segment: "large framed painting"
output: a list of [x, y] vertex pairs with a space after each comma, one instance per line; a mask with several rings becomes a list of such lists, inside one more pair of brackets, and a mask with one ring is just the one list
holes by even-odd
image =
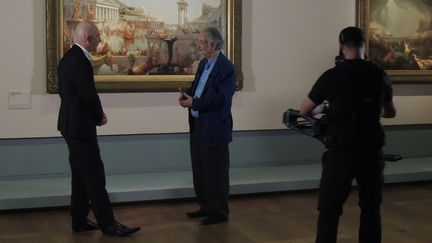
[[384, 68], [390, 76], [394, 83], [432, 83], [432, 0], [357, 0], [358, 8], [358, 16], [357, 21], [359, 26], [365, 31], [367, 38], [367, 43], [366, 45], [368, 58]]
[[217, 27], [221, 32], [225, 41], [223, 51], [233, 62], [236, 68], [237, 88], [241, 89], [243, 85], [243, 77], [241, 67], [241, 0], [84, 0], [46, 0], [47, 48], [47, 93], [55, 93], [59, 90], [56, 69], [59, 61], [63, 55], [73, 44], [74, 29], [80, 21], [91, 21], [95, 23], [101, 34], [101, 42], [96, 50], [92, 55], [92, 62], [97, 90], [101, 92], [149, 92], [176, 91], [180, 88], [189, 87], [192, 81], [201, 57], [196, 44], [200, 29], [209, 26]]

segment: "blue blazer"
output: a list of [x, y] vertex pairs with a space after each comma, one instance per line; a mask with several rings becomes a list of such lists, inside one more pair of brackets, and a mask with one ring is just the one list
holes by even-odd
[[[215, 147], [225, 145], [232, 141], [232, 130], [233, 124], [231, 111], [232, 99], [236, 89], [236, 84], [234, 67], [232, 63], [227, 57], [220, 53], [214, 66], [209, 76], [200, 98], [193, 98], [192, 109], [199, 112], [199, 132], [201, 144], [202, 147], [207, 148]], [[206, 63], [207, 63], [207, 58], [200, 61], [191, 89], [187, 90], [188, 95], [193, 97]], [[194, 129], [194, 118], [189, 110], [189, 120], [190, 132]]]

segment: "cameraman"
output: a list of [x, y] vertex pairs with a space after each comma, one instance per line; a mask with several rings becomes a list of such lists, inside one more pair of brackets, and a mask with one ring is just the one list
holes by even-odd
[[365, 40], [363, 31], [356, 27], [347, 27], [340, 32], [339, 39], [341, 52], [343, 56], [342, 61], [338, 61], [335, 67], [328, 70], [317, 80], [312, 89], [300, 106], [300, 115], [307, 116], [322, 112], [322, 103], [328, 100], [328, 107], [324, 110], [328, 120], [328, 125], [324, 142], [327, 149], [322, 158], [322, 165], [323, 169], [320, 184], [318, 204], [319, 216], [316, 243], [331, 243], [336, 242], [339, 218], [342, 213], [343, 205], [349, 194], [353, 179], [356, 179], [359, 191], [359, 205], [361, 209], [359, 236], [359, 243], [374, 243], [381, 242], [381, 230], [380, 207], [382, 200], [383, 174], [384, 164], [382, 148], [384, 144], [384, 132], [380, 123], [380, 117], [389, 118], [395, 117], [396, 113], [392, 98], [392, 88], [386, 73], [382, 69], [370, 62], [365, 60]]

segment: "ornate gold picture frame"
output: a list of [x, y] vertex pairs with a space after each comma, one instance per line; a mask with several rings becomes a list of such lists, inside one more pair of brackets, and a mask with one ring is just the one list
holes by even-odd
[[366, 32], [366, 52], [369, 59], [385, 69], [394, 83], [411, 84], [432, 82], [432, 1], [426, 0], [357, 0], [357, 24]]
[[180, 88], [185, 88], [189, 87], [194, 77], [197, 62], [201, 58], [197, 51], [195, 43], [200, 29], [206, 26], [215, 26], [219, 28], [225, 40], [223, 51], [233, 62], [236, 69], [237, 89], [243, 89], [243, 76], [241, 66], [241, 12], [242, 8], [240, 0], [162, 0], [158, 1], [146, 0], [46, 0], [46, 34], [47, 56], [47, 93], [58, 93], [58, 83], [56, 69], [60, 59], [73, 43], [72, 39], [74, 27], [81, 21], [92, 21], [97, 25], [100, 31], [102, 41], [96, 52], [92, 54], [96, 86], [99, 92], [155, 92], [176, 91]]

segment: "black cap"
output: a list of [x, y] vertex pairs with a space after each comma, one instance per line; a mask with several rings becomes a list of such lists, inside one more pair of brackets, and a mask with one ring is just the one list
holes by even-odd
[[352, 45], [358, 47], [362, 45], [365, 40], [364, 32], [359, 28], [357, 27], [347, 27], [340, 32], [339, 38], [339, 42], [342, 44], [350, 43]]

